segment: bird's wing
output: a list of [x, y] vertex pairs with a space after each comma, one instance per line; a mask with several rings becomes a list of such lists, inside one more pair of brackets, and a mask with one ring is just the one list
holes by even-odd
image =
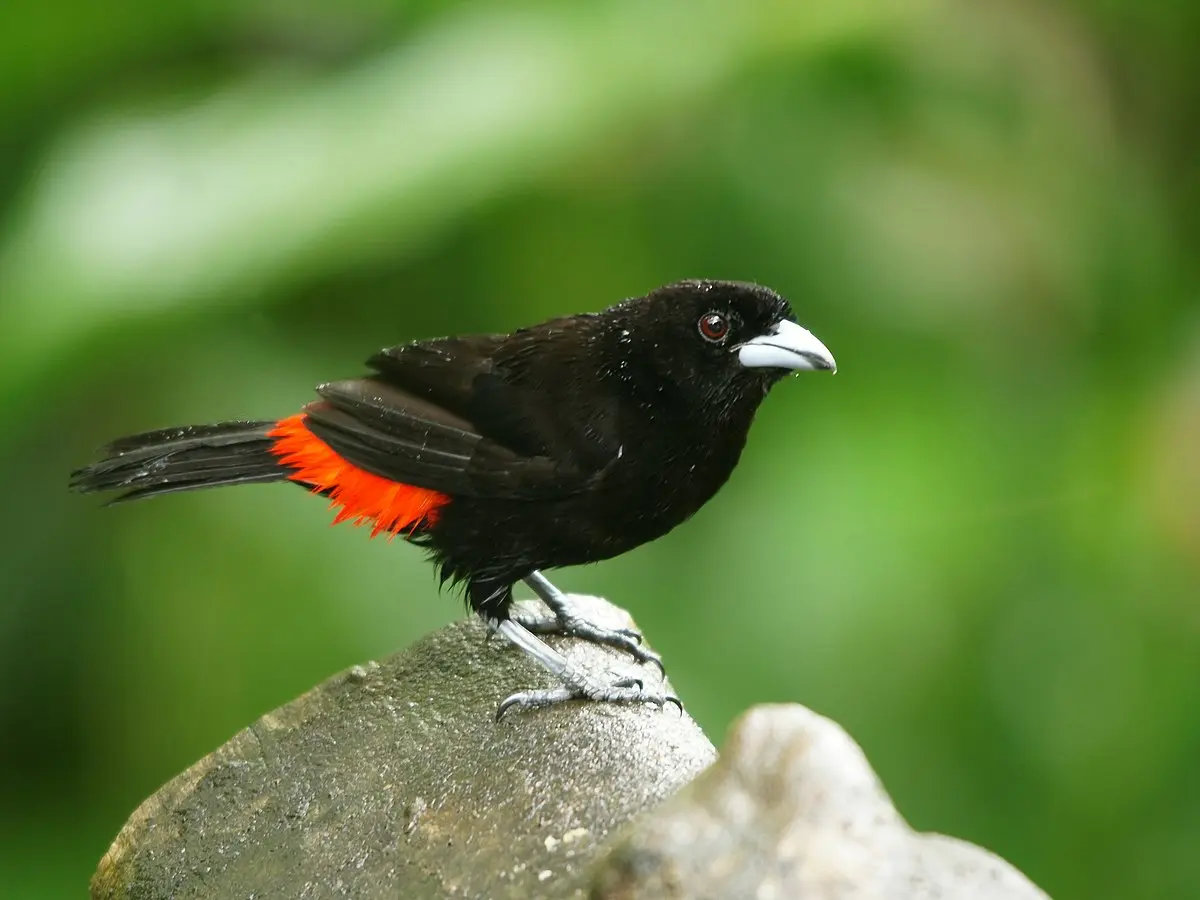
[[570, 495], [588, 489], [604, 470], [598, 453], [561, 452], [553, 425], [526, 411], [539, 408], [537, 393], [513, 379], [493, 357], [504, 336], [432, 340], [382, 351], [369, 361], [376, 375], [330, 383], [317, 388], [322, 399], [306, 408], [306, 425], [316, 436], [353, 465], [390, 480], [452, 495], [501, 499], [546, 499]]

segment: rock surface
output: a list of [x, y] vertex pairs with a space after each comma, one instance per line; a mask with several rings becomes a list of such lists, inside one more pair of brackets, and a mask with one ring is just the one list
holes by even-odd
[[1044, 900], [1047, 896], [1001, 858], [962, 841], [914, 832], [895, 809], [858, 746], [838, 725], [800, 706], [765, 706], [752, 709], [735, 724], [719, 761], [678, 794], [623, 833], [598, 866], [592, 900], [640, 900], [650, 898], [687, 898], [691, 900], [784, 900], [791, 897], [818, 900]]
[[[554, 683], [503, 640], [486, 641], [484, 628], [472, 619], [444, 628], [383, 663], [356, 667], [259, 720], [163, 787], [137, 809], [102, 860], [92, 883], [92, 897], [137, 900], [198, 897], [213, 898], [433, 897], [552, 898], [583, 896], [587, 867], [610, 832], [672, 794], [715, 759], [713, 747], [694, 723], [670, 706], [664, 709], [576, 703], [493, 721], [498, 701], [514, 691]], [[590, 667], [626, 673], [634, 667], [627, 655], [574, 641], [558, 641], [559, 649]], [[626, 613], [591, 597], [589, 616], [619, 627], [632, 625]], [[638, 670], [649, 681], [656, 677], [653, 666]]]
[[[962, 841], [914, 832], [896, 811], [858, 746], [834, 723], [798, 706], [755, 707], [735, 724], [720, 760], [696, 724], [673, 709], [574, 703], [493, 721], [498, 702], [513, 691], [553, 683], [517, 651], [470, 620], [446, 627], [385, 662], [353, 668], [263, 718], [166, 785], [137, 809], [101, 862], [92, 884], [92, 898], [406, 898], [589, 898], [593, 900], [786, 900], [1045, 900], [1046, 895], [1000, 858]], [[575, 641], [551, 640], [570, 657], [591, 668], [625, 674], [634, 669], [627, 655]], [[616, 627], [632, 625], [626, 613], [596, 598], [586, 598], [591, 617]]]

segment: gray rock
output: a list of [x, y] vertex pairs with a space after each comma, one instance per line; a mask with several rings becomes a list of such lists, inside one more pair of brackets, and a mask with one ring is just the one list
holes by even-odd
[[1001, 858], [965, 842], [914, 832], [898, 814], [858, 746], [838, 725], [800, 706], [765, 706], [752, 709], [735, 724], [720, 760], [676, 796], [630, 827], [601, 861], [594, 881], [593, 900], [639, 900], [643, 898], [687, 898], [691, 900], [784, 900], [791, 897], [807, 900], [1026, 900], [1047, 896]]
[[[498, 701], [513, 691], [554, 683], [503, 640], [486, 641], [483, 627], [471, 619], [440, 630], [385, 662], [353, 668], [263, 718], [167, 784], [138, 808], [103, 859], [92, 882], [93, 898], [319, 898], [341, 896], [417, 900], [436, 897], [551, 898], [582, 896], [586, 867], [609, 832], [672, 794], [714, 760], [714, 748], [694, 723], [676, 710], [577, 703], [493, 721]], [[565, 653], [590, 667], [627, 673], [633, 666], [627, 655], [578, 642], [550, 640]], [[597, 599], [590, 601], [592, 616], [620, 627], [632, 625], [626, 613]], [[656, 669], [643, 667], [640, 673], [653, 681]]]

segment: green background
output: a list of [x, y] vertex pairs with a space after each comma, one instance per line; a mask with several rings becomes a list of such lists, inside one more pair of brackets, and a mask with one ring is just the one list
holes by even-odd
[[192, 495], [111, 510], [65, 491], [66, 473], [108, 438], [157, 426], [292, 413], [320, 381], [353, 374], [377, 347], [444, 333], [499, 330], [607, 304], [684, 276], [750, 279], [773, 285], [838, 356], [838, 376], [788, 379], [766, 401], [732, 482], [687, 526], [620, 559], [558, 575], [564, 588], [604, 593], [631, 609], [666, 658], [677, 690], [717, 743], [737, 713], [760, 701], [800, 701], [837, 719], [858, 739], [911, 823], [979, 842], [1007, 857], [1057, 898], [1196, 897], [1200, 871], [1200, 150], [1200, 6], [1192, 2], [821, 0], [798, 2], [384, 3], [5, 1], [0, 9], [0, 895], [24, 898], [77, 896], [126, 815], [160, 784], [258, 716], [346, 666], [391, 652], [462, 613], [416, 550], [329, 523], [323, 503], [282, 484]]

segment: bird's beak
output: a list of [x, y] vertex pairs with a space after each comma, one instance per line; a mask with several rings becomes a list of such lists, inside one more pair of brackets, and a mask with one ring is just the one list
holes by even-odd
[[782, 320], [767, 333], [754, 338], [738, 346], [736, 350], [741, 365], [750, 368], [774, 368], [792, 370], [829, 370], [836, 373], [836, 363], [832, 354], [824, 344], [806, 329], [789, 320]]

